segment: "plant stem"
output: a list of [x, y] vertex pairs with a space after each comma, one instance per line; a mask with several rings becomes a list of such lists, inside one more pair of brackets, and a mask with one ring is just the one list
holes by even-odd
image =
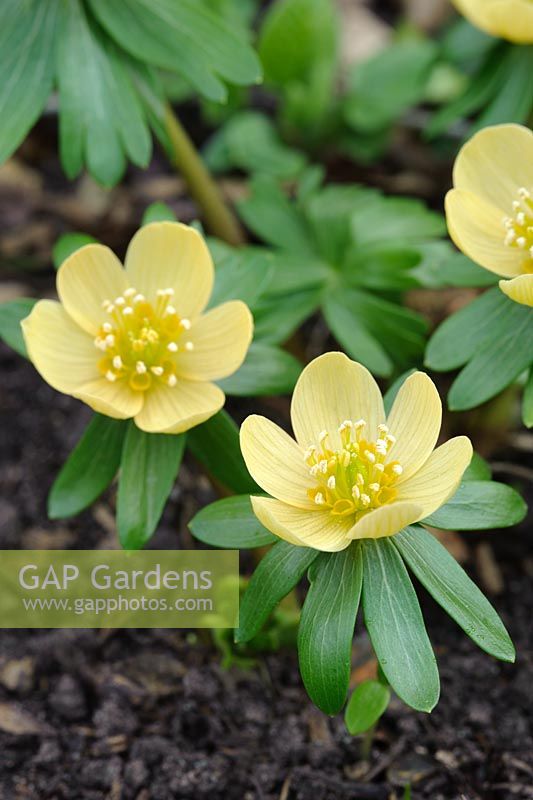
[[243, 244], [245, 240], [244, 234], [237, 218], [226, 204], [216, 184], [201, 159], [193, 143], [179, 121], [169, 104], [165, 108], [165, 127], [172, 149], [172, 157], [175, 165], [184, 177], [192, 196], [202, 211], [207, 226], [212, 233], [229, 244], [237, 246]]

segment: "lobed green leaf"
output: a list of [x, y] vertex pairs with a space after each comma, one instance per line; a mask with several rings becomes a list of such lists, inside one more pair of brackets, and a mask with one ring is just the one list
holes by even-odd
[[189, 526], [196, 539], [210, 546], [227, 549], [247, 549], [266, 546], [279, 540], [261, 524], [255, 515], [252, 508], [249, 495], [238, 495], [219, 500], [201, 509], [190, 522]]

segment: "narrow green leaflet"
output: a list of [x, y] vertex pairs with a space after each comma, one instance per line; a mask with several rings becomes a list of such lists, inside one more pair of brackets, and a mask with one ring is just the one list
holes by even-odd
[[504, 83], [498, 88], [492, 101], [483, 109], [473, 130], [479, 130], [487, 126], [505, 123], [526, 123], [533, 107], [533, 47], [523, 46], [509, 48], [508, 64]]
[[278, 604], [297, 584], [318, 556], [318, 551], [304, 547], [296, 547], [279, 539], [262, 560], [254, 572], [241, 602], [239, 616], [239, 627], [235, 633], [235, 642], [246, 642], [251, 640], [260, 630], [270, 614]]
[[142, 106], [135, 91], [123, 59], [112, 42], [105, 36], [86, 13], [81, 0], [73, 0], [62, 7], [62, 25], [58, 48], [58, 79], [60, 99], [60, 149], [62, 162], [66, 173], [71, 179], [77, 175], [85, 162], [93, 176], [105, 186], [114, 185], [121, 177], [125, 168], [127, 154], [132, 161], [141, 166], [147, 165], [151, 155], [151, 137]]
[[393, 537], [393, 543], [415, 575], [434, 598], [480, 648], [499, 659], [513, 662], [515, 657], [514, 647], [502, 622], [494, 609], [485, 597], [444, 547], [428, 532], [418, 527], [410, 527]]
[[443, 506], [421, 522], [434, 527], [449, 530], [486, 530], [498, 528], [509, 527], [516, 524], [522, 520], [527, 512], [527, 506], [519, 494], [509, 486], [488, 480], [474, 481], [466, 481], [461, 485], [454, 496]]
[[291, 293], [284, 297], [274, 295], [263, 298], [254, 310], [254, 334], [256, 339], [273, 344], [285, 343], [298, 327], [317, 310], [320, 304], [321, 296], [320, 290], [311, 289], [304, 291]]
[[247, 470], [240, 448], [238, 427], [228, 414], [223, 409], [206, 422], [192, 429], [188, 433], [187, 444], [194, 456], [205, 468], [210, 475], [237, 494], [248, 494], [262, 491], [253, 480]]
[[55, 268], [58, 269], [67, 258], [79, 249], [87, 244], [98, 243], [95, 238], [87, 234], [80, 232], [72, 232], [61, 235], [54, 245], [52, 253], [52, 257]]
[[40, 115], [51, 91], [54, 75], [56, 49], [55, 45], [57, 25], [60, 5], [56, 0], [8, 0], [0, 4], [0, 52], [2, 56], [0, 74], [0, 163], [7, 159], [17, 148]]
[[48, 498], [48, 516], [52, 519], [65, 518], [77, 514], [94, 502], [113, 480], [120, 466], [123, 444], [128, 426], [127, 422], [96, 414], [60, 471], [53, 485]]
[[526, 385], [524, 391], [522, 409], [522, 418], [525, 426], [529, 428], [533, 427], [533, 367], [531, 367]]
[[122, 48], [140, 60], [148, 62], [157, 67], [179, 73], [190, 82], [199, 93], [208, 98], [220, 102], [226, 99], [227, 90], [221, 79], [240, 85], [245, 85], [259, 82], [261, 75], [259, 60], [239, 29], [231, 25], [219, 14], [211, 10], [204, 0], [139, 0], [124, 0], [118, 3], [111, 3], [107, 0], [89, 0], [89, 5], [101, 24]]
[[0, 304], [0, 338], [13, 349], [22, 356], [27, 357], [27, 353], [23, 337], [20, 322], [29, 315], [33, 307], [37, 301], [29, 298], [20, 298], [15, 300]]
[[309, 572], [310, 587], [303, 606], [298, 637], [298, 650], [300, 670], [305, 687], [311, 699], [326, 714], [336, 714], [342, 708], [348, 692], [351, 666], [351, 649], [362, 584], [363, 570], [359, 543], [355, 543], [339, 553], [321, 553]]
[[370, 730], [377, 722], [386, 710], [390, 701], [391, 693], [389, 687], [380, 681], [376, 680], [367, 680], [358, 685], [352, 694], [345, 710], [345, 723], [350, 734], [355, 736]]
[[250, 229], [268, 243], [285, 250], [313, 255], [313, 251], [310, 232], [305, 220], [299, 210], [290, 201], [274, 179], [266, 176], [257, 176], [252, 181], [250, 187], [251, 194], [248, 198], [238, 203], [239, 212]]
[[141, 549], [154, 533], [177, 476], [183, 455], [186, 435], [156, 434], [143, 432], [130, 422], [125, 439], [121, 462], [117, 503], [117, 525], [120, 542], [125, 549]]
[[241, 396], [255, 396], [287, 394], [291, 393], [302, 369], [302, 364], [293, 356], [277, 347], [259, 342], [255, 342], [251, 345], [243, 365], [233, 375], [218, 382], [219, 387], [227, 394]]
[[365, 623], [382, 670], [391, 686], [401, 699], [416, 710], [430, 712], [438, 701], [440, 690], [439, 675], [435, 657], [426, 629], [416, 594], [406, 569], [398, 552], [390, 538], [382, 538], [375, 540], [363, 540], [362, 545], [364, 565], [363, 602]]
[[247, 549], [266, 546], [279, 540], [261, 524], [253, 512], [249, 495], [238, 495], [219, 500], [201, 509], [193, 518], [189, 524], [190, 529], [196, 539], [213, 547], [229, 549]]
[[214, 240], [210, 240], [209, 244], [216, 265], [214, 289], [209, 302], [209, 307], [214, 307], [229, 300], [239, 299], [246, 303], [252, 311], [270, 285], [273, 273], [271, 252], [259, 248], [249, 247], [234, 250], [228, 248], [229, 252], [219, 255], [216, 251], [220, 249], [218, 241], [214, 247]]

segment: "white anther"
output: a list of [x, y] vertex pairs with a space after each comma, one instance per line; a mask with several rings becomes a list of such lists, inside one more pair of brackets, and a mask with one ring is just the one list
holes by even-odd
[[139, 293], [138, 295], [137, 293], [133, 299], [133, 303], [136, 304], [144, 301], [145, 300], [145, 296]]
[[396, 438], [395, 436], [391, 434], [387, 434], [386, 439], [389, 444], [392, 445], [396, 443]]
[[106, 376], [105, 376], [108, 381], [112, 382], [116, 381], [117, 376], [110, 370], [106, 372]]
[[121, 306], [125, 305], [126, 301], [125, 301], [124, 297], [120, 296], [115, 299], [115, 305]]
[[304, 459], [306, 460], [311, 457], [316, 453], [317, 449], [316, 445], [312, 444], [306, 450], [304, 454]]
[[186, 318], [182, 318], [180, 322], [181, 327], [185, 329], [186, 330], [190, 330], [191, 326], [191, 321]]
[[143, 374], [147, 372], [147, 368], [144, 362], [142, 361], [137, 361], [136, 364], [136, 372], [139, 374]]
[[336, 487], [336, 482], [335, 475], [334, 477], [333, 475], [329, 477], [327, 481], [327, 485], [329, 489], [334, 490]]
[[108, 334], [105, 338], [105, 342], [107, 347], [113, 347], [115, 344], [115, 336], [112, 334]]
[[190, 351], [188, 352], [193, 351], [194, 347], [194, 346], [193, 342], [189, 341], [185, 343], [185, 350]]
[[395, 475], [400, 476], [403, 472], [403, 467], [399, 464], [394, 464], [392, 468], [392, 471]]
[[152, 367], [151, 368], [151, 372], [155, 375], [159, 377], [163, 375], [164, 371], [163, 367], [158, 366], [154, 366]]
[[318, 473], [319, 469], [319, 465], [317, 464], [316, 464], [312, 466], [309, 471], [311, 476], [315, 477]]
[[174, 306], [170, 305], [168, 305], [165, 310], [165, 315], [171, 316], [176, 314], [176, 310]]
[[367, 422], [363, 419], [359, 419], [359, 420], [353, 423], [353, 425], [354, 429], [359, 430], [365, 427]]
[[526, 237], [519, 237], [516, 239], [516, 243], [519, 248], [524, 249], [526, 246], [527, 242], [525, 238]]
[[375, 454], [368, 450], [364, 452], [364, 456], [369, 462], [373, 464], [377, 461], [376, 460]]
[[377, 492], [379, 491], [381, 487], [379, 483], [372, 483], [371, 485], [370, 483], [368, 488], [373, 492]]
[[323, 505], [325, 501], [323, 494], [319, 492], [315, 496], [314, 500], [315, 504], [319, 505]]
[[378, 424], [378, 432], [380, 436], [384, 436], [383, 435], [388, 433], [390, 431], [389, 430], [388, 426], [384, 424], [380, 424], [379, 426]]
[[363, 506], [366, 507], [371, 504], [371, 499], [368, 495], [363, 493], [362, 495], [361, 493], [360, 501]]
[[174, 374], [170, 374], [172, 375], [169, 375], [167, 382], [170, 387], [175, 387], [177, 384], [177, 379], [175, 375]]
[[128, 306], [124, 308], [122, 312], [124, 316], [128, 316], [133, 314], [134, 312], [132, 307]]
[[360, 486], [364, 486], [365, 481], [363, 476], [361, 473], [357, 473], [356, 479], [356, 483]]
[[107, 299], [102, 302], [102, 308], [106, 310], [111, 304], [111, 302]]
[[351, 429], [353, 426], [353, 422], [350, 420], [344, 420], [341, 424], [338, 429], [338, 432], [341, 433], [345, 430], [347, 429]]
[[321, 473], [326, 474], [328, 469], [328, 464], [327, 460], [324, 459], [320, 461], [318, 466]]
[[171, 352], [176, 352], [178, 351], [178, 347], [177, 343], [173, 342], [171, 342], [167, 345], [167, 349]]
[[107, 322], [102, 325], [102, 330], [106, 333], [111, 333], [113, 329], [112, 325], [109, 323]]
[[170, 287], [163, 290], [166, 295], [170, 297], [174, 296], [175, 292], [173, 288]]
[[124, 297], [128, 297], [126, 298], [132, 297], [135, 295], [137, 290], [135, 288], [131, 288], [131, 287], [124, 291]]
[[122, 359], [121, 359], [120, 355], [117, 355], [113, 357], [113, 361], [112, 361], [114, 369], [118, 370], [122, 369], [123, 365]]
[[99, 349], [106, 352], [107, 346], [106, 340], [99, 337], [97, 337], [94, 341], [95, 346]]
[[507, 233], [504, 241], [507, 246], [511, 245], [516, 238], [516, 233], [514, 229], [510, 229]]
[[374, 469], [381, 473], [383, 473], [385, 466], [384, 468], [384, 464], [378, 462], [374, 465]]
[[521, 205], [520, 201], [515, 200], [512, 204], [513, 208], [514, 209], [516, 210], [520, 208], [521, 206]]
[[525, 220], [526, 222], [525, 216], [525, 212], [521, 211], [517, 214], [516, 219], [518, 223], [518, 224], [522, 226], [525, 225]]
[[529, 199], [531, 195], [527, 188], [521, 186], [518, 190], [518, 195], [523, 199]]
[[361, 494], [360, 490], [358, 486], [354, 485], [352, 488], [351, 492], [352, 496], [355, 500], [359, 500], [361, 495]]
[[319, 443], [321, 444], [326, 440], [328, 436], [328, 432], [325, 430], [324, 430], [319, 433], [318, 438]]

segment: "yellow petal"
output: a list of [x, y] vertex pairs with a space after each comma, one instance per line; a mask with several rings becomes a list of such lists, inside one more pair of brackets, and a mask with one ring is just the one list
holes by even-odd
[[75, 323], [58, 302], [43, 299], [35, 305], [31, 313], [22, 323], [22, 329], [29, 356], [37, 370], [48, 384], [58, 391], [71, 395], [85, 383], [99, 376], [97, 365], [99, 357], [92, 338]]
[[435, 384], [425, 373], [417, 372], [407, 378], [398, 392], [387, 420], [390, 431], [396, 438], [396, 442], [390, 449], [388, 459], [399, 461], [403, 469], [401, 481], [405, 480], [415, 473], [426, 461], [435, 447], [441, 427], [442, 415], [442, 404]]
[[521, 44], [533, 43], [533, 8], [530, 0], [452, 0], [459, 11], [476, 26], [490, 34]]
[[371, 538], [376, 539], [394, 535], [410, 524], [421, 518], [421, 506], [412, 502], [397, 501], [377, 508], [369, 512], [353, 525], [349, 532], [350, 539], [356, 539]]
[[171, 288], [176, 292], [172, 303], [181, 317], [193, 318], [205, 308], [213, 287], [214, 271], [212, 260], [206, 244], [202, 237], [196, 230], [183, 224], [171, 222], [156, 222], [143, 227], [135, 234], [128, 247], [125, 262], [126, 273], [133, 287], [146, 296], [150, 302], [155, 302], [157, 290]]
[[177, 369], [180, 376], [193, 380], [216, 380], [231, 375], [242, 365], [253, 335], [253, 318], [247, 306], [242, 301], [233, 301], [222, 304], [196, 319], [188, 333], [183, 335], [194, 346], [191, 351], [180, 349], [177, 360]]
[[144, 405], [134, 419], [139, 428], [147, 432], [154, 432], [178, 434], [197, 426], [211, 417], [221, 409], [224, 404], [225, 398], [224, 394], [216, 385], [205, 382], [192, 382], [179, 379], [177, 385], [171, 388], [160, 382], [146, 393]]
[[322, 431], [327, 431], [330, 437], [328, 441], [332, 449], [340, 449], [341, 443], [338, 427], [343, 421], [364, 419], [367, 423], [365, 437], [372, 440], [377, 438], [377, 426], [384, 422], [385, 417], [381, 393], [377, 384], [368, 370], [360, 364], [351, 360], [344, 354], [337, 352], [331, 352], [314, 359], [303, 371], [298, 380], [294, 391], [291, 408], [291, 420], [297, 441], [304, 447], [314, 444]]
[[351, 526], [345, 517], [333, 517], [328, 513], [323, 511], [315, 512], [295, 508], [277, 500], [259, 497], [251, 497], [254, 513], [262, 524], [273, 533], [291, 544], [310, 547], [321, 551], [332, 552], [343, 550], [351, 543], [347, 535]]
[[525, 274], [511, 280], [499, 282], [500, 289], [510, 298], [516, 302], [522, 304], [529, 306], [533, 306], [533, 274]]
[[141, 410], [144, 399], [143, 392], [133, 392], [124, 380], [111, 382], [102, 377], [85, 384], [72, 394], [84, 402], [97, 412], [118, 419], [127, 419], [133, 417]]
[[291, 437], [275, 424], [266, 418], [258, 415], [251, 415], [242, 423], [240, 434], [241, 449], [248, 469], [253, 478], [265, 492], [282, 501], [296, 507], [312, 510], [318, 514], [318, 508], [307, 495], [307, 490], [315, 484], [309, 474], [309, 468], [305, 463], [303, 450]]
[[515, 124], [504, 124], [485, 128], [473, 136], [461, 149], [455, 163], [453, 177], [455, 188], [469, 192], [476, 195], [499, 210], [500, 216], [498, 230], [503, 230], [501, 223], [501, 215], [515, 215], [512, 204], [518, 197], [518, 188], [523, 187], [530, 189], [533, 185], [533, 133], [526, 127]]
[[101, 324], [109, 318], [102, 306], [103, 301], [108, 300], [113, 301], [117, 296], [121, 295], [128, 286], [127, 278], [120, 262], [109, 248], [99, 244], [89, 244], [79, 249], [63, 262], [57, 273], [57, 288], [59, 296], [67, 313], [88, 333], [95, 336]]
[[448, 192], [445, 202], [446, 214], [449, 233], [457, 247], [474, 261], [490, 271], [500, 275], [511, 277], [521, 273], [524, 259], [524, 251], [505, 245], [506, 232], [502, 220], [505, 215], [501, 210], [468, 191], [455, 189]]
[[473, 452], [470, 440], [464, 436], [459, 436], [448, 441], [434, 451], [421, 469], [412, 477], [399, 486], [399, 500], [412, 502], [420, 506], [422, 510], [418, 520], [428, 516], [442, 506], [455, 492], [458, 487], [464, 472], [470, 463]]

